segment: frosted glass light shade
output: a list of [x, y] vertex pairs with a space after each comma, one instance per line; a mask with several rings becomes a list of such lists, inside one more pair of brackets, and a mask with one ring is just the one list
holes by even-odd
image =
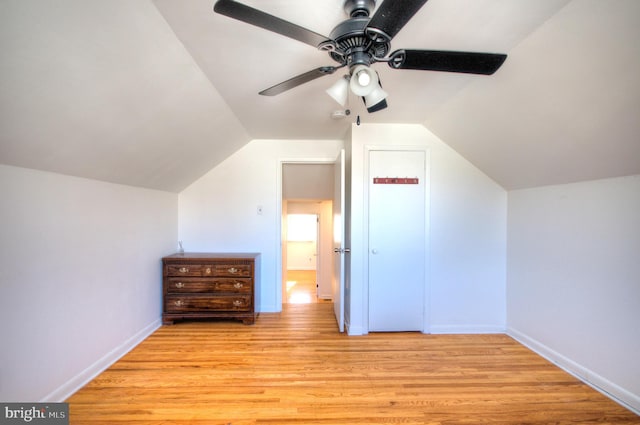
[[377, 73], [370, 68], [364, 65], [359, 65], [354, 68], [350, 82], [351, 91], [358, 96], [366, 96], [373, 92], [378, 86], [378, 78]]
[[361, 86], [367, 86], [370, 84], [371, 78], [368, 72], [361, 71], [357, 73], [358, 83]]
[[349, 80], [347, 75], [341, 78], [328, 89], [326, 91], [329, 96], [330, 96], [338, 103], [342, 106], [345, 107], [347, 103], [349, 91]]
[[372, 106], [376, 105], [384, 100], [388, 97], [388, 93], [387, 93], [378, 85], [370, 94], [364, 96], [365, 104], [367, 108], [371, 108]]

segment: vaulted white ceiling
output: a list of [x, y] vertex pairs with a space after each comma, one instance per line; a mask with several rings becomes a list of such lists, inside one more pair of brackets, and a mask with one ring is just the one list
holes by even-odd
[[[640, 173], [640, 3], [636, 0], [430, 0], [392, 41], [392, 49], [404, 48], [499, 52], [510, 56], [493, 77], [391, 69], [382, 63], [374, 65], [387, 92], [389, 108], [371, 115], [352, 96], [349, 118], [336, 120], [329, 116], [338, 106], [324, 91], [340, 77], [340, 71], [273, 97], [258, 96], [258, 91], [319, 66], [334, 64], [327, 54], [299, 42], [214, 13], [214, 0], [1, 0], [0, 5], [0, 157], [2, 163], [170, 191], [182, 189], [252, 139], [341, 139], [359, 114], [362, 122], [421, 123], [507, 189], [527, 187]], [[345, 17], [341, 0], [243, 0], [242, 2], [325, 35]]]
[[0, 116], [0, 163], [125, 184], [179, 192], [250, 140], [238, 118], [185, 49], [153, 4], [147, 0], [1, 0], [0, 5]]

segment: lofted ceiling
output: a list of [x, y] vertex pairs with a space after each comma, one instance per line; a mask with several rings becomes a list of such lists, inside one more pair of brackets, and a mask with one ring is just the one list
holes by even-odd
[[[327, 54], [302, 43], [212, 12], [214, 0], [1, 0], [0, 5], [0, 47], [4, 53], [0, 65], [0, 163], [178, 192], [252, 139], [342, 139], [358, 115], [363, 123], [419, 123], [427, 128], [508, 190], [521, 188], [640, 173], [640, 3], [636, 0], [429, 0], [392, 41], [392, 50], [403, 48], [493, 52], [509, 54], [506, 63], [492, 76], [485, 76], [391, 69], [382, 62], [374, 65], [389, 96], [387, 109], [371, 114], [352, 95], [347, 119], [331, 119], [331, 113], [340, 108], [324, 91], [340, 77], [342, 70], [271, 98], [256, 93], [286, 79], [318, 67], [335, 64]], [[246, 4], [325, 35], [345, 17], [341, 0], [241, 0]]]

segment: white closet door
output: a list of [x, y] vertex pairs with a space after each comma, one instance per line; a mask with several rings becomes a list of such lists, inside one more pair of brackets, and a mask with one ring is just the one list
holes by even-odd
[[424, 326], [425, 256], [426, 244], [425, 223], [426, 219], [425, 186], [426, 152], [422, 151], [381, 151], [369, 151], [369, 331], [422, 331]]

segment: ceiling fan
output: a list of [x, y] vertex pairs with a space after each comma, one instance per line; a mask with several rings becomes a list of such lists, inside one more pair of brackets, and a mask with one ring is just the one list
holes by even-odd
[[213, 8], [215, 12], [294, 39], [326, 52], [339, 65], [333, 66], [323, 66], [301, 74], [261, 91], [260, 95], [273, 96], [323, 76], [332, 74], [341, 67], [348, 67], [349, 72], [326, 92], [345, 107], [350, 89], [355, 94], [362, 97], [369, 113], [386, 108], [387, 93], [382, 89], [377, 72], [370, 67], [375, 62], [386, 62], [391, 68], [491, 75], [502, 65], [506, 58], [506, 54], [449, 51], [400, 49], [390, 53], [392, 39], [428, 0], [384, 0], [373, 16], [376, 0], [345, 0], [344, 9], [349, 18], [336, 26], [328, 37], [259, 10], [232, 0], [218, 0]]

